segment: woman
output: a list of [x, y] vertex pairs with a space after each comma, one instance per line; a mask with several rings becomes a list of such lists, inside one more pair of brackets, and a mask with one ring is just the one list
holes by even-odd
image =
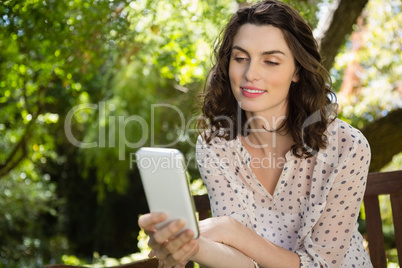
[[180, 220], [173, 222], [165, 228], [157, 230], [153, 226], [165, 218], [164, 213], [153, 213], [142, 216], [138, 222], [150, 237], [151, 254], [160, 260], [160, 267], [182, 267], [189, 259], [211, 267], [372, 267], [369, 257], [362, 244], [362, 237], [357, 230], [357, 219], [365, 188], [370, 158], [369, 146], [362, 133], [335, 117], [336, 106], [330, 103], [334, 98], [329, 83], [329, 76], [322, 65], [316, 42], [309, 27], [298, 13], [287, 5], [276, 0], [268, 0], [239, 10], [226, 26], [216, 50], [216, 63], [212, 69], [205, 89], [203, 110], [204, 120], [199, 120], [199, 127], [206, 129], [198, 139], [197, 156], [200, 172], [210, 196], [213, 217], [200, 222], [201, 237], [193, 241], [191, 231], [187, 230], [176, 237], [175, 233], [183, 228], [184, 223]]

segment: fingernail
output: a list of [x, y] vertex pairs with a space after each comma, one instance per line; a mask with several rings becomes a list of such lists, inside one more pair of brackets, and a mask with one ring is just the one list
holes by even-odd
[[192, 230], [188, 230], [187, 234], [186, 234], [189, 238], [194, 236], [194, 234]]
[[185, 225], [185, 221], [180, 219], [180, 220], [177, 221], [176, 226], [179, 227], [184, 227]]

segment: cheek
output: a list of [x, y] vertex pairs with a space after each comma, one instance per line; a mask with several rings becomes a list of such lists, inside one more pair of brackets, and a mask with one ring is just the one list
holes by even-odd
[[277, 75], [273, 76], [270, 80], [271, 84], [275, 86], [282, 87], [280, 86], [285, 86], [287, 83], [287, 79], [284, 79], [284, 77], [279, 75], [280, 76]]
[[289, 89], [291, 83], [293, 78], [293, 73], [285, 72], [277, 72], [279, 73], [270, 76], [270, 82], [272, 86], [283, 87], [287, 89]]
[[241, 93], [239, 87], [241, 82], [238, 77], [239, 77], [236, 68], [230, 68], [230, 66], [229, 65], [229, 70], [228, 72], [231, 89], [231, 91], [234, 97], [237, 101], [240, 101], [241, 97]]
[[229, 67], [228, 73], [230, 81], [232, 81], [235, 75], [234, 73], [234, 69], [230, 64]]
[[243, 76], [244, 71], [244, 67], [243, 67], [239, 65], [234, 63], [233, 65], [231, 64], [229, 64], [229, 68], [228, 73], [230, 81], [235, 81], [238, 83], [240, 83]]
[[233, 91], [233, 89], [239, 82], [238, 76], [236, 68], [231, 68], [229, 65], [229, 71], [228, 73], [230, 82], [232, 89]]

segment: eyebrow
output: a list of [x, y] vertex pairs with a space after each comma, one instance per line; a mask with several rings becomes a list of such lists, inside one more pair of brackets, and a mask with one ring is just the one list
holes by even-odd
[[[279, 54], [286, 55], [285, 53], [280, 50], [271, 50], [269, 51], [265, 51], [260, 54], [262, 55], [266, 55]], [[233, 46], [232, 50], [236, 49], [241, 51], [249, 55], [249, 53], [244, 49], [238, 46]]]

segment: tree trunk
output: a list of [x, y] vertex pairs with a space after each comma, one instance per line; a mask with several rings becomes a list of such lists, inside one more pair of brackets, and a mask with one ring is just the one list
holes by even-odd
[[328, 71], [332, 67], [336, 55], [339, 49], [344, 42], [347, 35], [351, 33], [354, 25], [366, 4], [367, 4], [368, 0], [333, 0], [329, 12], [320, 21], [315, 32], [316, 38], [320, 46], [321, 53], [323, 57], [323, 65]]
[[402, 150], [402, 110], [400, 107], [399, 109], [392, 111], [386, 116], [373, 122], [362, 129], [362, 132], [365, 136], [370, 144], [372, 157], [370, 167], [370, 172], [378, 171], [384, 166], [391, 161], [393, 156], [401, 152]]

